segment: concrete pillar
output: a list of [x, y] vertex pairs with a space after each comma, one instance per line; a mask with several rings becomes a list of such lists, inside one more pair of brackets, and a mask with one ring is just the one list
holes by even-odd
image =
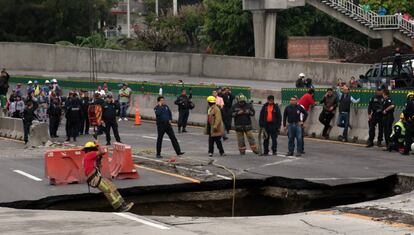
[[264, 10], [254, 10], [256, 11], [252, 11], [253, 19], [254, 34], [255, 50], [255, 57], [264, 57], [265, 55], [265, 42], [266, 22], [266, 14]]
[[392, 46], [394, 42], [394, 32], [391, 30], [383, 30], [385, 31], [381, 31], [382, 43], [382, 45], [383, 47]]
[[275, 12], [266, 12], [266, 24], [265, 49], [265, 53], [264, 57], [267, 58], [275, 58], [275, 54], [276, 36], [276, 27], [277, 13]]

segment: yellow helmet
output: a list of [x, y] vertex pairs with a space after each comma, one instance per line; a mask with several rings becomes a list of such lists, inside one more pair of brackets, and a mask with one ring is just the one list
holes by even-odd
[[410, 92], [407, 94], [407, 98], [412, 97], [414, 97], [414, 92]]
[[88, 142], [83, 146], [86, 148], [93, 148], [97, 147], [96, 143], [91, 141], [89, 142]]
[[208, 96], [210, 97], [207, 97], [207, 101], [210, 103], [216, 103], [216, 97], [212, 96]]
[[400, 119], [403, 120], [404, 120], [404, 113], [401, 113], [400, 115]]

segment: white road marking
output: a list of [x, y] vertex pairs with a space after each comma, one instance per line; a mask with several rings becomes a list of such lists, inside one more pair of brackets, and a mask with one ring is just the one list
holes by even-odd
[[29, 178], [36, 181], [41, 181], [43, 180], [39, 178], [23, 171], [19, 170], [13, 170], [13, 172], [20, 174]]
[[129, 214], [123, 213], [112, 213], [114, 214], [121, 217], [134, 221], [150, 226], [156, 228], [163, 230], [169, 230], [170, 228], [166, 226], [162, 225], [159, 223], [151, 221], [147, 219], [144, 219], [146, 220], [136, 217], [138, 216], [133, 216], [128, 213]]

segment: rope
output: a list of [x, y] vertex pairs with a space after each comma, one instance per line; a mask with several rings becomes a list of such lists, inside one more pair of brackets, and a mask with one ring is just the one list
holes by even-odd
[[225, 166], [215, 163], [216, 161], [215, 159], [211, 164], [215, 166], [223, 169], [227, 171], [231, 174], [233, 178], [233, 182], [232, 201], [232, 217], [234, 217], [235, 213], [235, 206], [236, 182], [236, 176], [233, 171], [232, 171]]

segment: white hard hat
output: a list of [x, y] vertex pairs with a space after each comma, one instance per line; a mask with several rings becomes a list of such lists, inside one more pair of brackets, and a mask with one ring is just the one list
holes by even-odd
[[52, 83], [57, 83], [57, 80], [56, 79], [52, 79]]
[[300, 73], [299, 76], [300, 77], [305, 77], [305, 74], [304, 73]]
[[46, 80], [45, 83], [46, 84], [50, 83], [50, 81], [48, 80]]
[[31, 80], [26, 84], [32, 84], [33, 82]]
[[411, 146], [411, 150], [414, 151], [414, 142]]

